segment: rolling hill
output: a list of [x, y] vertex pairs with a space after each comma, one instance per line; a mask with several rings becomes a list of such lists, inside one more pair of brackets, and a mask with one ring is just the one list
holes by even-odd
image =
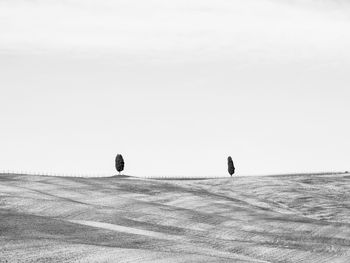
[[241, 177], [200, 180], [160, 180], [110, 177], [106, 178], [87, 178], [2, 174], [0, 180], [0, 262], [264, 262], [350, 262], [350, 174], [330, 174]]

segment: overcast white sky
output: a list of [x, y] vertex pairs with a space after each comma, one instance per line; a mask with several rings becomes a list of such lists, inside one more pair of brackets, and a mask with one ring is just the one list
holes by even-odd
[[161, 175], [218, 176], [227, 174], [226, 157], [231, 154], [240, 175], [316, 171], [349, 170], [350, 128], [349, 122], [350, 106], [350, 6], [347, 1], [208, 0], [108, 0], [104, 1], [90, 0], [0, 0], [0, 169], [10, 169], [67, 173], [114, 174], [114, 155], [122, 153], [126, 162], [125, 173], [140, 176]]

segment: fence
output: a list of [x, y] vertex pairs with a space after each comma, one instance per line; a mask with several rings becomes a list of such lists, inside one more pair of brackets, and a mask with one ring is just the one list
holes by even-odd
[[36, 171], [16, 170], [0, 170], [0, 175], [27, 175], [46, 176], [65, 177], [106, 177], [111, 176], [111, 174], [103, 173], [69, 173], [49, 172], [45, 172], [41, 171], [41, 172]]
[[149, 179], [164, 180], [197, 180], [214, 179], [225, 179], [230, 178], [229, 174], [228, 176], [191, 176], [150, 176], [138, 177], [141, 178]]

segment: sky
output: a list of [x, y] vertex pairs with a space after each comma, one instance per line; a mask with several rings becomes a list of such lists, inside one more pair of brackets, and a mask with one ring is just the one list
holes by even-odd
[[125, 174], [140, 176], [227, 176], [227, 156], [233, 156], [237, 175], [246, 175], [349, 170], [350, 128], [349, 122], [350, 106], [350, 5], [347, 1], [257, 0], [108, 0], [104, 1], [90, 0], [0, 0], [0, 170], [10, 170], [89, 175], [115, 175], [114, 158], [119, 153], [125, 157]]

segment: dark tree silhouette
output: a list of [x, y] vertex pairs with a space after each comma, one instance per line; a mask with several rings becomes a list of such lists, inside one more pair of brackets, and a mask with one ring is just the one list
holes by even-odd
[[228, 158], [228, 173], [232, 176], [234, 174], [235, 170], [234, 164], [230, 155]]
[[125, 165], [123, 157], [121, 154], [117, 154], [116, 158], [115, 159], [115, 165], [117, 172], [118, 170], [118, 172], [120, 176], [120, 172], [124, 170], [124, 163]]

